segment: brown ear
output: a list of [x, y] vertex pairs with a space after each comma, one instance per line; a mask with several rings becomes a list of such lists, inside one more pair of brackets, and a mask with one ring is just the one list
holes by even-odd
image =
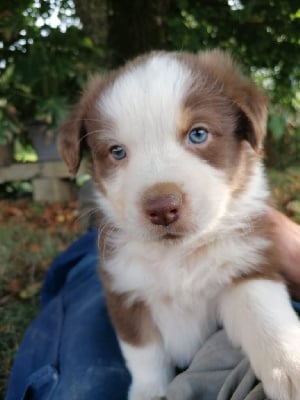
[[71, 174], [75, 175], [77, 172], [80, 165], [84, 142], [84, 137], [86, 133], [84, 122], [84, 118], [80, 108], [80, 102], [73, 110], [69, 115], [65, 121], [60, 128], [57, 142], [57, 146], [59, 151], [62, 158], [66, 163]]
[[97, 99], [99, 98], [103, 84], [103, 78], [98, 76], [91, 79], [89, 84], [79, 103], [74, 108], [60, 128], [57, 143], [58, 149], [62, 158], [66, 163], [71, 173], [75, 175], [77, 172], [81, 161], [83, 150], [87, 143], [86, 139], [89, 130], [88, 121], [99, 119], [97, 112]]
[[266, 130], [268, 99], [256, 86], [250, 79], [243, 75], [239, 68], [233, 61], [230, 55], [218, 50], [214, 50], [203, 54], [200, 58], [204, 64], [217, 79], [221, 82], [223, 91], [230, 98], [240, 111], [239, 116], [237, 134], [248, 141], [257, 152], [261, 149]]

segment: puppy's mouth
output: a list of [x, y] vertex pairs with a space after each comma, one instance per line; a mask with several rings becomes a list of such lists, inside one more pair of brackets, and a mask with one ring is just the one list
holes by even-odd
[[168, 233], [166, 234], [165, 234], [161, 237], [158, 239], [162, 239], [168, 241], [177, 240], [182, 238], [183, 236], [183, 235]]
[[[138, 238], [144, 241], [159, 242], [167, 244], [167, 243], [172, 244], [181, 241], [188, 235], [189, 235], [190, 231], [186, 229], [171, 229], [167, 227], [163, 228], [163, 227], [148, 226], [138, 232]], [[135, 235], [137, 232], [135, 230]]]
[[188, 232], [183, 230], [164, 230], [166, 231], [157, 232], [157, 233], [154, 238], [155, 241], [159, 241], [172, 244], [183, 240], [188, 234]]
[[167, 243], [171, 243], [181, 241], [188, 236], [194, 232], [194, 227], [190, 225], [178, 224], [173, 224], [171, 225], [166, 227], [160, 226], [151, 226], [151, 227], [148, 231], [154, 241], [161, 241]]

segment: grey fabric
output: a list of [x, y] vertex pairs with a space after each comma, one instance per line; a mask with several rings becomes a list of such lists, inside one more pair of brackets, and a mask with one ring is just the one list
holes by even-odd
[[174, 379], [169, 386], [167, 393], [167, 400], [266, 400], [261, 383], [258, 382], [246, 358], [242, 355], [240, 351], [232, 346], [229, 341], [224, 330], [220, 330], [210, 337], [196, 355], [189, 368]]

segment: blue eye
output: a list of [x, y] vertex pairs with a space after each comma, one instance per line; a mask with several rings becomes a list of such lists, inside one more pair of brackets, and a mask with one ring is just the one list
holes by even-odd
[[203, 143], [207, 140], [208, 136], [208, 132], [205, 128], [201, 127], [198, 127], [193, 129], [189, 132], [188, 137], [189, 143], [195, 144], [199, 144]]
[[110, 148], [110, 152], [112, 156], [115, 160], [119, 161], [123, 159], [127, 156], [125, 149], [123, 147], [119, 145], [115, 145]]

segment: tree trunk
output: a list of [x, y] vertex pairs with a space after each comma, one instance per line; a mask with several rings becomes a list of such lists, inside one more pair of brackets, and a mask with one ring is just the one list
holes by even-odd
[[170, 0], [108, 0], [109, 9], [108, 40], [110, 58], [110, 62], [113, 67], [120, 65], [130, 58], [150, 50], [159, 49], [163, 49], [166, 45], [167, 39], [166, 35], [167, 17], [168, 11], [170, 7]]
[[107, 11], [107, 0], [74, 0], [76, 12], [81, 21], [83, 28], [84, 33], [92, 40], [95, 45], [106, 47], [107, 45], [108, 24]]
[[94, 44], [104, 46], [108, 51], [108, 57], [107, 61], [108, 67], [116, 67], [123, 63], [130, 58], [150, 50], [166, 48], [167, 40], [167, 16], [170, 9], [171, 0], [74, 0], [76, 12], [80, 19], [83, 26], [83, 30], [88, 37], [90, 37]]

